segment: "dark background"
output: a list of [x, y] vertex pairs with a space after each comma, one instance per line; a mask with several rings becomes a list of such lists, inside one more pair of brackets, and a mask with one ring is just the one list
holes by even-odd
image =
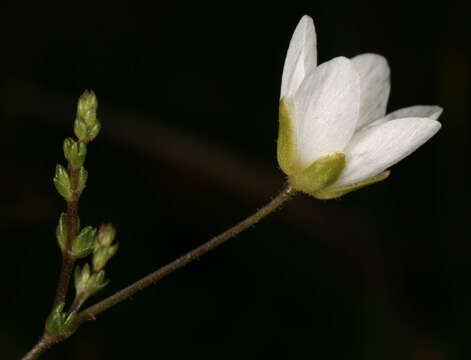
[[300, 196], [247, 232], [82, 327], [72, 338], [54, 347], [43, 359], [174, 359], [195, 358], [218, 359], [312, 358], [319, 359], [468, 359], [471, 328], [471, 294], [470, 269], [468, 163], [471, 79], [470, 6], [451, 2], [353, 2], [316, 1], [187, 3], [164, 1], [147, 3], [117, 1], [107, 4], [87, 2], [12, 2], [2, 6], [0, 17], [2, 82], [0, 88], [0, 235], [1, 247], [0, 350], [2, 359], [18, 359], [38, 340], [55, 291], [61, 257], [53, 234], [59, 214], [65, 207], [51, 183], [56, 162], [63, 163], [62, 140], [71, 135], [77, 97], [87, 88], [95, 89], [100, 101], [99, 114], [104, 130], [88, 150], [89, 183], [80, 205], [82, 225], [114, 222], [121, 248], [107, 268], [111, 284], [88, 304], [111, 294], [234, 224], [268, 201], [282, 186], [285, 179], [276, 162], [277, 110], [283, 63], [291, 34], [303, 13], [315, 18], [321, 63], [339, 54], [350, 57], [367, 51], [385, 55], [392, 69], [392, 89], [388, 111], [416, 104], [436, 104], [444, 107], [441, 131], [408, 159], [393, 167], [389, 180], [331, 202]]

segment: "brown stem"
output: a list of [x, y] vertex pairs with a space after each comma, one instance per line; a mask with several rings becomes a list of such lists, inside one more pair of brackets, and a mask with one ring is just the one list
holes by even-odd
[[53, 341], [49, 340], [48, 340], [44, 335], [32, 349], [24, 356], [23, 356], [21, 360], [33, 360], [37, 359], [47, 350], [55, 343]]
[[253, 225], [278, 208], [286, 201], [294, 195], [296, 191], [288, 185], [273, 199], [266, 205], [252, 215], [231, 228], [198, 247], [157, 270], [111, 296], [92, 306], [82, 311], [79, 321], [81, 323], [87, 320], [94, 319], [94, 317], [135, 294], [153, 284], [189, 263], [207, 253], [248, 228]]
[[71, 252], [72, 241], [77, 236], [78, 224], [78, 206], [80, 194], [76, 192], [78, 181], [79, 169], [69, 166], [71, 184], [73, 192], [72, 199], [67, 200], [67, 236], [64, 249], [62, 253], [62, 263], [56, 293], [53, 304], [53, 310], [58, 305], [65, 302], [70, 279], [75, 263], [75, 259]]

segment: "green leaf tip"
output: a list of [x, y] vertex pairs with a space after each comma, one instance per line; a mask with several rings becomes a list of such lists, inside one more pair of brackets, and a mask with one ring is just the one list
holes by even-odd
[[56, 238], [59, 245], [59, 246], [63, 252], [65, 249], [67, 238], [67, 217], [66, 213], [61, 213], [58, 224], [56, 228]]
[[289, 177], [289, 183], [294, 189], [313, 195], [323, 189], [334, 183], [339, 177], [345, 166], [346, 162], [345, 154], [341, 153], [333, 153], [321, 157], [315, 160], [309, 167], [298, 173]]
[[52, 336], [63, 335], [68, 335], [72, 333], [76, 330], [77, 326], [76, 322], [77, 316], [76, 311], [69, 314], [63, 311], [65, 304], [61, 303], [62, 304], [57, 305], [48, 316], [46, 320], [45, 328], [48, 335]]
[[87, 150], [86, 144], [80, 141], [76, 142], [71, 138], [66, 138], [63, 145], [64, 155], [73, 168], [80, 168], [83, 164], [85, 160], [86, 156]]
[[72, 243], [72, 255], [76, 258], [82, 258], [88, 256], [93, 250], [95, 245], [96, 237], [96, 230], [90, 226], [86, 226], [88, 227], [83, 228], [77, 236]]
[[78, 178], [77, 187], [77, 191], [80, 195], [82, 193], [86, 186], [87, 181], [88, 177], [88, 173], [83, 166], [82, 166], [79, 171]]
[[54, 184], [58, 193], [62, 196], [67, 200], [71, 200], [73, 193], [71, 183], [69, 175], [67, 171], [62, 165], [58, 164], [56, 167], [55, 175], [53, 179]]

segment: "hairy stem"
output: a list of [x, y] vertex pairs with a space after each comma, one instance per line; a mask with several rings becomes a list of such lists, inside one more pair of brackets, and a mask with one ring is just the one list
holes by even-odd
[[198, 247], [132, 284], [98, 303], [82, 311], [79, 322], [83, 322], [92, 319], [97, 315], [128, 298], [158, 281], [212, 250], [253, 225], [278, 208], [297, 192], [289, 186], [286, 186], [279, 194], [266, 205], [250, 216], [236, 225]]

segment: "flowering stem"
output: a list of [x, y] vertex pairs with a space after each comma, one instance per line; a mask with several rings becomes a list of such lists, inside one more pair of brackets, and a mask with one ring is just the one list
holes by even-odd
[[286, 201], [295, 195], [296, 191], [288, 185], [273, 199], [269, 203], [247, 218], [234, 226], [191, 251], [173, 261], [152, 273], [139, 280], [98, 303], [82, 311], [80, 315], [80, 323], [92, 319], [97, 315], [128, 298], [158, 281], [212, 250], [253, 225], [278, 208]]

